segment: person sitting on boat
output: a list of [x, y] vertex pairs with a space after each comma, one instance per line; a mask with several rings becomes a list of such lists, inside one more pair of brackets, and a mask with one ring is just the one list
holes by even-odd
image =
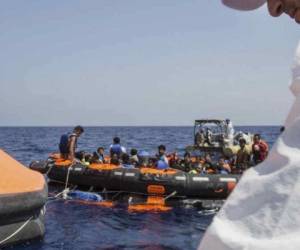
[[126, 168], [134, 168], [135, 166], [131, 163], [130, 158], [131, 157], [127, 154], [125, 153], [123, 154], [122, 154], [121, 158], [122, 166]]
[[252, 150], [253, 156], [253, 160], [255, 165], [259, 164], [260, 163], [265, 160], [268, 154], [269, 150], [268, 144], [263, 140], [261, 138], [260, 134], [255, 134], [253, 140]]
[[130, 152], [130, 163], [133, 165], [137, 167], [139, 164], [138, 152], [137, 149], [133, 148], [132, 148]]
[[165, 169], [169, 168], [169, 163], [168, 159], [166, 155], [166, 149], [165, 145], [161, 145], [158, 147], [157, 164], [157, 168], [160, 169]]
[[172, 168], [179, 169], [180, 161], [180, 159], [177, 153], [178, 152], [176, 152], [172, 153], [169, 157], [169, 166]]
[[242, 137], [239, 141], [239, 144], [240, 148], [237, 153], [236, 157], [235, 166], [239, 169], [243, 171], [244, 170], [248, 168], [249, 168], [250, 164], [250, 155], [249, 151], [246, 147], [246, 140], [243, 138]]
[[206, 153], [204, 159], [205, 161], [202, 168], [202, 173], [209, 174], [216, 174], [217, 172], [216, 166], [213, 164], [210, 154]]
[[231, 173], [231, 168], [229, 164], [227, 162], [226, 164], [225, 158], [221, 157], [220, 158], [217, 165], [218, 171], [221, 174], [227, 174]]
[[110, 147], [110, 156], [114, 155], [114, 154], [118, 156], [119, 159], [123, 153], [126, 153], [126, 151], [125, 147], [121, 146], [120, 142], [120, 138], [119, 137], [115, 137], [114, 139], [113, 137], [113, 143]]
[[184, 155], [184, 159], [180, 161], [179, 168], [181, 170], [188, 173], [193, 170], [194, 170], [194, 165], [192, 161], [190, 153], [186, 152]]
[[98, 155], [99, 164], [100, 163], [106, 163], [105, 157], [104, 154], [104, 147], [98, 147], [96, 154]]
[[91, 154], [83, 152], [81, 160], [81, 164], [85, 166], [89, 166], [92, 162], [93, 156]]
[[92, 159], [91, 158], [91, 163], [96, 164], [97, 164], [101, 163], [99, 159], [99, 157], [97, 153], [98, 152], [93, 152]]
[[138, 157], [139, 161], [137, 165], [137, 167], [141, 168], [146, 167], [147, 167], [151, 164], [149, 164], [150, 160], [150, 156], [149, 152], [148, 152], [144, 150], [140, 150], [139, 152], [138, 150]]
[[116, 166], [120, 165], [120, 158], [117, 154], [113, 154], [111, 157], [110, 164], [114, 165], [118, 165]]
[[212, 133], [211, 129], [207, 128], [206, 129], [205, 135], [205, 139], [204, 143], [207, 143], [210, 147], [212, 144]]
[[77, 158], [75, 158], [75, 153], [77, 146], [77, 141], [78, 139], [84, 131], [83, 127], [79, 126], [77, 126], [73, 129], [73, 133], [69, 134], [65, 134], [61, 136], [59, 146], [59, 150], [61, 155], [64, 159], [68, 159], [72, 161], [73, 161]]
[[205, 141], [205, 133], [203, 129], [201, 129], [203, 128], [199, 129], [195, 136], [195, 145], [199, 147], [202, 146], [203, 146], [203, 145]]

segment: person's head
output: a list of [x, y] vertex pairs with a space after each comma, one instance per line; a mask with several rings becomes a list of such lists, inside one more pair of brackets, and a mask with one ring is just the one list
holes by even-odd
[[91, 162], [93, 157], [91, 154], [86, 154], [84, 158], [85, 162]]
[[239, 144], [241, 148], [244, 148], [246, 144], [246, 140], [243, 138], [242, 137], [239, 141]]
[[115, 165], [119, 165], [120, 164], [118, 155], [117, 154], [113, 154], [111, 158], [111, 164]]
[[225, 121], [227, 125], [228, 124], [230, 123], [230, 119], [226, 119]]
[[84, 131], [83, 127], [79, 126], [77, 126], [73, 129], [73, 133], [74, 133], [79, 137]]
[[123, 156], [121, 157], [123, 165], [124, 164], [130, 164], [130, 158], [128, 154], [125, 153], [121, 155]]
[[159, 155], [164, 155], [166, 151], [166, 149], [165, 145], [159, 145], [158, 147], [158, 151]]
[[118, 137], [114, 137], [113, 139], [113, 143], [116, 144], [120, 144], [120, 138]]
[[285, 131], [285, 127], [283, 125], [280, 129], [280, 133], [283, 133]]
[[267, 2], [268, 6], [268, 10], [271, 16], [276, 17], [277, 17], [284, 13], [288, 15], [292, 18], [295, 19], [296, 22], [300, 24], [300, 0], [222, 0], [223, 3], [228, 6], [235, 9], [242, 10], [253, 10], [260, 7], [261, 6], [265, 3]]
[[255, 134], [253, 138], [254, 143], [260, 143], [258, 142], [262, 139], [261, 138], [260, 134]]
[[225, 159], [222, 157], [220, 157], [218, 163], [221, 167], [222, 166], [225, 164]]
[[211, 162], [211, 157], [209, 153], [205, 154], [205, 162]]
[[191, 161], [191, 157], [190, 153], [186, 152], [184, 155], [184, 161], [186, 162], [190, 162]]
[[100, 147], [97, 149], [97, 153], [100, 155], [104, 155], [104, 148], [103, 147]]
[[77, 154], [77, 158], [81, 160], [83, 160], [86, 154], [84, 151], [79, 151]]
[[137, 149], [133, 148], [132, 150], [131, 148], [130, 155], [133, 156], [134, 156], [138, 154], [138, 153]]

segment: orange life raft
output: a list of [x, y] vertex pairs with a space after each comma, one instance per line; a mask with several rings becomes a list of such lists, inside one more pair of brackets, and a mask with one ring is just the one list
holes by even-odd
[[32, 171], [15, 160], [2, 150], [0, 150], [0, 232], [0, 248], [7, 245], [31, 239], [42, 236], [45, 232], [44, 221], [44, 206], [47, 200], [48, 195], [47, 186], [44, 177], [39, 173]]

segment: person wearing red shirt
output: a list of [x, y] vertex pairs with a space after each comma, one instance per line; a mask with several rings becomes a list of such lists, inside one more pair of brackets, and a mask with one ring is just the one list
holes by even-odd
[[269, 150], [268, 144], [264, 141], [262, 140], [260, 135], [259, 134], [255, 134], [253, 140], [254, 142], [252, 146], [253, 158], [254, 163], [257, 164], [258, 164], [265, 160], [268, 154]]

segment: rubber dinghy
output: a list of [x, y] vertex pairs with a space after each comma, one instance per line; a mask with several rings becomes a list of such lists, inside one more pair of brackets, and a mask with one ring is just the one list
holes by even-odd
[[6, 153], [4, 151], [0, 150], [0, 220], [0, 248], [8, 245], [13, 244], [43, 236], [45, 231], [44, 222], [44, 207], [48, 196], [48, 192], [44, 177], [40, 174], [29, 169], [11, 157]]
[[199, 175], [189, 174], [175, 169], [159, 170], [151, 168], [126, 168], [109, 164], [93, 164], [86, 166], [79, 163], [72, 165], [69, 160], [64, 160], [56, 157], [51, 158], [46, 161], [35, 161], [31, 163], [30, 168], [45, 174], [52, 180], [75, 185], [84, 186], [91, 186], [99, 190], [105, 189], [108, 191], [119, 191], [125, 193], [138, 193], [154, 195], [168, 195], [176, 191], [177, 198], [184, 197], [192, 197], [204, 199], [226, 199], [235, 186], [241, 175]]

